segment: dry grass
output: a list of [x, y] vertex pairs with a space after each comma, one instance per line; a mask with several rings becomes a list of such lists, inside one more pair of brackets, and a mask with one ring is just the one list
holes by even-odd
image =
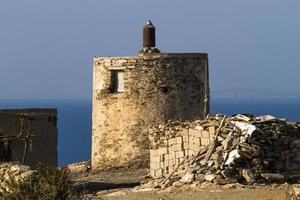
[[0, 198], [6, 200], [41, 200], [39, 199], [48, 200], [74, 200], [79, 199], [74, 190], [73, 184], [69, 178], [67, 169], [61, 168], [63, 169], [52, 167], [46, 167], [41, 165], [37, 168], [37, 172], [30, 178], [23, 180], [16, 180], [11, 176], [6, 187], [1, 187], [2, 191], [0, 194]]

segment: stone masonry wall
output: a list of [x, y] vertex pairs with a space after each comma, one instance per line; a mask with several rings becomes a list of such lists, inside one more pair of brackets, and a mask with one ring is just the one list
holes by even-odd
[[[28, 128], [29, 132], [29, 135], [34, 135], [30, 139], [29, 145], [27, 147], [26, 155], [25, 164], [35, 168], [38, 163], [42, 163], [46, 165], [53, 166], [57, 166], [57, 109], [0, 109], [0, 133], [1, 137], [6, 136], [14, 137], [15, 136], [22, 132], [21, 137], [27, 136]], [[24, 153], [25, 145], [25, 139], [18, 139], [16, 140], [11, 140], [8, 142], [10, 150], [8, 161], [17, 161], [22, 162]], [[29, 117], [32, 121], [29, 129]], [[23, 118], [23, 127], [21, 121]]]
[[178, 131], [178, 133], [174, 133], [175, 137], [171, 138], [160, 138], [160, 142], [164, 144], [160, 144], [158, 148], [154, 148], [150, 149], [150, 175], [155, 178], [160, 178], [165, 177], [172, 172], [173, 172], [176, 166], [180, 165], [187, 156], [191, 157], [196, 156], [199, 150], [210, 144], [213, 139], [215, 132], [215, 127], [210, 127], [206, 130], [200, 130], [196, 128], [184, 128]]
[[[176, 119], [189, 120], [203, 118], [209, 111], [208, 63], [207, 54], [196, 53], [182, 54], [153, 53], [153, 54], [133, 56], [131, 57], [98, 57], [94, 59], [93, 80], [93, 111], [92, 156], [92, 168], [97, 169], [135, 164], [149, 164], [149, 150], [148, 129], [165, 121], [171, 119]], [[111, 76], [112, 70], [118, 70], [124, 72], [124, 92], [111, 93]]]
[[264, 179], [268, 181], [276, 180], [277, 181], [296, 180], [300, 171], [300, 122], [294, 122], [268, 115], [254, 117], [256, 116], [249, 114], [239, 114], [232, 116], [218, 114], [215, 116], [209, 116], [202, 120], [188, 121], [170, 120], [155, 127], [149, 128], [150, 154], [150, 172], [152, 177], [158, 178], [168, 177], [168, 184], [171, 185], [190, 183], [194, 181], [206, 181], [223, 184], [235, 182], [243, 180], [250, 184]]

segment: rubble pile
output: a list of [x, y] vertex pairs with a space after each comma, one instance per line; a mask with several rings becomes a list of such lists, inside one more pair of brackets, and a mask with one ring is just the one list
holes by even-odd
[[[151, 149], [157, 151], [165, 147], [166, 155], [169, 155], [171, 149], [169, 144], [170, 138], [178, 137], [184, 128], [191, 128], [201, 130], [202, 132], [214, 130], [213, 137], [210, 137], [210, 143], [204, 147], [201, 147], [195, 155], [191, 155], [186, 153], [172, 170], [167, 170], [157, 181], [163, 186], [179, 186], [187, 183], [198, 182], [210, 182], [218, 184], [237, 183], [237, 182], [251, 184], [258, 182], [273, 181], [285, 181], [289, 179], [298, 179], [300, 172], [300, 123], [296, 122], [290, 122], [284, 119], [278, 119], [272, 116], [263, 116], [255, 117], [251, 115], [243, 115], [239, 114], [232, 117], [228, 117], [224, 115], [218, 115], [209, 117], [202, 121], [186, 122], [168, 122], [156, 128], [152, 129], [150, 133]], [[160, 160], [160, 163], [166, 165], [166, 160]]]
[[5, 162], [0, 164], [0, 196], [5, 193], [13, 192], [14, 188], [12, 188], [14, 183], [16, 184], [23, 180], [30, 178], [35, 172], [35, 170], [31, 170], [29, 166], [19, 164], [15, 163], [9, 163]]

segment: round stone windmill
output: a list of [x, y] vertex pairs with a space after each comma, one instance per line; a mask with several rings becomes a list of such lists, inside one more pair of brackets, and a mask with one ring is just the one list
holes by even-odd
[[148, 129], [170, 119], [183, 120], [191, 120], [204, 118], [209, 113], [209, 89], [208, 66], [208, 55], [205, 53], [161, 53], [155, 46], [155, 28], [151, 21], [148, 21], [143, 30], [143, 49], [137, 56], [107, 57], [95, 57], [93, 69], [93, 108], [92, 127], [93, 131], [92, 136], [92, 168], [97, 169], [120, 166], [125, 166], [135, 164], [147, 164], [149, 161], [149, 154]]

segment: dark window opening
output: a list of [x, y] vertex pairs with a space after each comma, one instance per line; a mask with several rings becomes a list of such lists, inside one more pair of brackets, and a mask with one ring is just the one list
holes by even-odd
[[10, 146], [8, 141], [4, 141], [6, 142], [0, 142], [0, 162], [6, 162], [11, 161], [11, 151]]
[[124, 92], [124, 71], [120, 70], [111, 70], [111, 76], [110, 91], [111, 93]]

